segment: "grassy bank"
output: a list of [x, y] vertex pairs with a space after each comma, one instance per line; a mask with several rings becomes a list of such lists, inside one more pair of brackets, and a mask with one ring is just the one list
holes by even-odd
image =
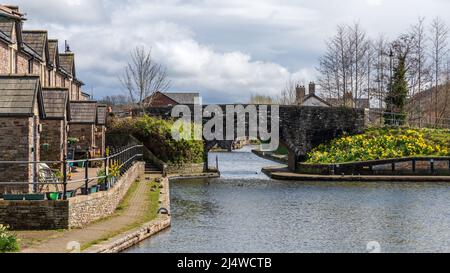
[[[165, 120], [148, 116], [144, 116], [131, 119], [115, 119], [110, 122], [108, 129], [108, 134], [120, 134], [131, 135], [143, 143], [153, 154], [157, 155], [160, 160], [170, 164], [181, 164], [202, 163], [204, 146], [202, 140], [195, 140], [193, 132], [195, 126], [191, 123], [187, 123], [182, 127], [178, 128], [173, 120]], [[183, 137], [179, 140], [175, 140], [171, 134], [175, 132]], [[188, 130], [192, 130], [192, 134], [187, 134]]]
[[352, 136], [346, 136], [333, 140], [330, 144], [321, 145], [308, 154], [308, 158], [307, 163], [322, 163], [326, 164], [387, 159], [416, 156], [450, 156], [450, 130], [432, 129], [389, 128], [374, 128], [368, 130], [363, 134]]
[[[148, 206], [144, 214], [140, 217], [136, 219], [136, 221], [123, 227], [123, 228], [113, 231], [102, 237], [88, 243], [82, 245], [82, 250], [86, 250], [92, 246], [106, 241], [118, 235], [134, 229], [140, 227], [140, 226], [157, 218], [157, 211], [159, 207], [159, 201], [160, 191], [159, 184], [154, 181], [145, 183], [150, 183], [150, 187], [147, 189], [145, 202]], [[138, 183], [143, 183], [141, 182], [137, 181], [131, 185], [129, 190], [126, 195], [120, 203], [117, 208], [115, 214], [105, 219], [99, 220], [103, 222], [114, 217], [122, 215], [125, 210], [129, 208], [131, 199], [135, 194], [138, 187]]]

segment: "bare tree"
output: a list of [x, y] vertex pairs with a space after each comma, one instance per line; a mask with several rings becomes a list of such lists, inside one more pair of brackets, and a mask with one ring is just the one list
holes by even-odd
[[389, 43], [386, 38], [381, 34], [374, 44], [375, 56], [375, 61], [374, 65], [375, 71], [374, 79], [376, 86], [375, 96], [379, 103], [378, 107], [381, 109], [383, 108], [384, 102], [388, 87], [389, 79], [389, 73], [388, 75], [389, 67]]
[[[351, 76], [351, 70], [352, 66], [351, 45], [349, 40], [348, 27], [344, 25], [338, 25], [336, 33], [327, 43], [327, 50], [324, 56], [320, 58], [319, 66], [317, 70], [320, 74], [318, 82], [327, 97], [332, 98], [337, 98], [339, 100], [346, 98], [345, 94], [347, 93]], [[346, 102], [341, 101], [343, 105]]]
[[252, 94], [250, 100], [250, 104], [260, 104], [269, 105], [274, 104], [274, 99], [270, 96], [261, 95], [257, 94]]
[[99, 100], [100, 103], [103, 103], [109, 106], [119, 106], [128, 105], [132, 103], [130, 100], [129, 96], [121, 95], [114, 95], [110, 96], [106, 96]]
[[350, 26], [346, 25], [339, 25], [335, 34], [327, 43], [327, 51], [320, 59], [319, 66], [317, 70], [320, 74], [318, 81], [319, 84], [328, 97], [337, 99], [338, 104], [350, 106], [349, 105], [357, 106], [352, 101], [348, 102], [348, 99], [355, 101], [363, 97], [370, 97], [371, 77], [372, 69], [374, 58], [372, 47], [365, 31], [362, 30], [358, 22]]
[[421, 110], [421, 104], [417, 105], [416, 95], [424, 91], [426, 86], [430, 81], [430, 67], [428, 61], [427, 51], [428, 49], [427, 36], [425, 26], [425, 18], [419, 16], [417, 23], [411, 27], [410, 35], [415, 38], [414, 39], [409, 60], [410, 64], [411, 63], [409, 72], [410, 90], [410, 96], [411, 98], [408, 113], [409, 111], [410, 121], [421, 120], [422, 111]]
[[[440, 17], [436, 17], [433, 21], [431, 25], [431, 41], [432, 45], [431, 56], [433, 64], [433, 80], [434, 90], [430, 93], [432, 93], [430, 106], [434, 108], [429, 112], [434, 112], [435, 116], [435, 125], [439, 124], [439, 115], [440, 109], [438, 109], [438, 101], [439, 87], [441, 80], [445, 59], [448, 53], [448, 46], [449, 30], [447, 26], [444, 21]], [[432, 123], [432, 120], [429, 121]]]
[[157, 91], [166, 91], [170, 85], [170, 81], [168, 78], [167, 68], [165, 66], [154, 61], [151, 54], [151, 50], [147, 50], [143, 47], [136, 47], [131, 53], [131, 57], [130, 61], [125, 68], [123, 73], [120, 77], [121, 82], [132, 102], [139, 105], [143, 109], [149, 104], [151, 103], [151, 96]]
[[276, 101], [281, 105], [292, 105], [296, 103], [297, 98], [296, 89], [297, 85], [299, 85], [299, 81], [295, 81], [291, 79], [289, 79], [286, 83], [285, 87], [282, 90], [280, 94], [277, 98]]
[[351, 82], [351, 91], [353, 92], [354, 100], [361, 98], [363, 94], [363, 85], [366, 83], [365, 78], [369, 76], [367, 63], [369, 50], [369, 42], [367, 39], [365, 31], [362, 30], [358, 22], [352, 25], [353, 26], [348, 27], [349, 38], [350, 52], [349, 52], [351, 60], [350, 70]]

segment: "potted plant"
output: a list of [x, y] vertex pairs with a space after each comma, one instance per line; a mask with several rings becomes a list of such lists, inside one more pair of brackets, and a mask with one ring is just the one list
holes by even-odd
[[97, 172], [98, 182], [99, 187], [100, 185], [100, 191], [107, 191], [109, 189], [109, 185], [108, 180], [106, 176], [106, 171], [103, 169], [99, 169]]
[[25, 195], [23, 194], [18, 194], [13, 193], [9, 194], [5, 194], [3, 195], [3, 199], [6, 201], [23, 201], [25, 197]]
[[38, 193], [36, 194], [28, 194], [24, 195], [26, 201], [41, 201], [45, 200], [45, 194]]
[[95, 186], [91, 186], [89, 189], [91, 194], [93, 193], [97, 193], [99, 190], [99, 186], [97, 185], [93, 185]]
[[109, 169], [109, 175], [108, 177], [111, 182], [112, 186], [113, 185], [115, 184], [117, 179], [120, 175], [121, 169], [122, 168], [124, 164], [120, 165], [118, 164], [120, 163], [112, 163]]
[[67, 140], [69, 145], [72, 146], [77, 145], [75, 144], [79, 143], [79, 139], [78, 138], [70, 137], [72, 138], [68, 138], [68, 140]]
[[46, 194], [47, 200], [56, 201], [60, 198], [60, 193], [58, 192], [49, 192], [47, 193]]

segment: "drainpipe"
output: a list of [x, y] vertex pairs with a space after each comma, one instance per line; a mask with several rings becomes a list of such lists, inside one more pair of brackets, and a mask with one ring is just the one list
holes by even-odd
[[37, 187], [38, 173], [37, 162], [38, 158], [37, 154], [38, 144], [38, 132], [39, 128], [38, 127], [37, 116], [34, 116], [33, 119], [33, 150], [32, 154], [33, 166], [32, 174], [33, 188], [33, 193], [36, 193], [38, 189]]

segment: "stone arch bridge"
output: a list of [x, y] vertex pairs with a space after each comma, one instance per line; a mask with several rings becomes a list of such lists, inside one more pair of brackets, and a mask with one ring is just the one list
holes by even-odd
[[[295, 170], [298, 162], [304, 160], [308, 152], [319, 145], [327, 142], [346, 133], [351, 135], [363, 132], [365, 127], [365, 113], [363, 109], [318, 107], [298, 106], [279, 106], [279, 130], [280, 144], [286, 147], [289, 152], [289, 169]], [[233, 140], [217, 140], [205, 141], [205, 164], [208, 165], [208, 153], [213, 147], [217, 145], [222, 148], [229, 149], [233, 145]], [[172, 111], [173, 107], [151, 107], [146, 110], [148, 115], [169, 119], [173, 118]], [[257, 112], [263, 111], [267, 109], [267, 121], [270, 132], [271, 130], [272, 108], [275, 106], [251, 105], [241, 105], [248, 110], [248, 106], [256, 108]], [[203, 113], [209, 113], [202, 120], [204, 125], [216, 115], [207, 112], [208, 105], [202, 105]], [[245, 116], [245, 133], [248, 138], [249, 135], [249, 117], [247, 113]], [[237, 133], [237, 127], [239, 123], [237, 114], [234, 114], [234, 132]], [[224, 114], [230, 105], [219, 105]], [[223, 118], [223, 124], [227, 125], [225, 113], [221, 118]], [[194, 106], [188, 106], [192, 113], [194, 113]], [[223, 139], [226, 139], [224, 128]]]

